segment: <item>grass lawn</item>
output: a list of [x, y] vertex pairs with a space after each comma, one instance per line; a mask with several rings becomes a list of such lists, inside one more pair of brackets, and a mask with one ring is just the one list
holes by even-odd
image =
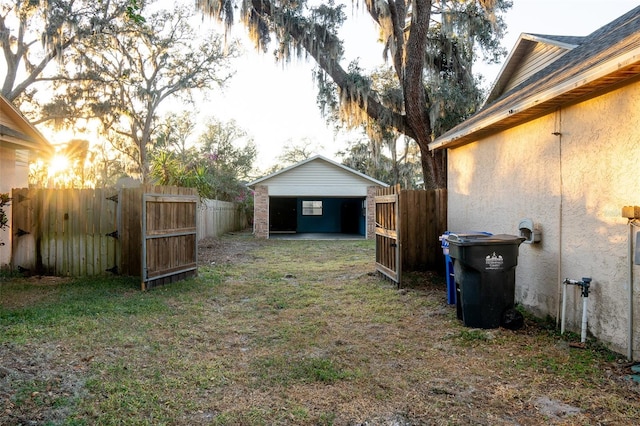
[[576, 335], [560, 336], [555, 327], [527, 318], [525, 327], [517, 331], [468, 329], [456, 317], [455, 308], [447, 305], [444, 278], [427, 274], [407, 274], [408, 287], [400, 290], [374, 273], [375, 244], [371, 241], [257, 241], [247, 234], [227, 236], [199, 249], [202, 257], [198, 278], [141, 293], [137, 278], [0, 278], [0, 424], [77, 425], [196, 425], [543, 425], [636, 425], [640, 416], [640, 386], [626, 378], [629, 366], [618, 356], [590, 341], [585, 349], [569, 347]]

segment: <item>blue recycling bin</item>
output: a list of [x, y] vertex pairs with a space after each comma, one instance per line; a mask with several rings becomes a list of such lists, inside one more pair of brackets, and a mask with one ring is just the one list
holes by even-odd
[[[457, 292], [455, 280], [453, 261], [449, 252], [449, 243], [447, 239], [448, 234], [449, 235], [453, 233], [449, 231], [445, 231], [439, 238], [445, 259], [445, 272], [447, 288], [447, 303], [451, 305], [457, 304]], [[493, 234], [481, 231], [479, 232], [457, 233], [452, 234], [459, 235], [471, 236], [476, 235], [484, 235], [489, 236]]]

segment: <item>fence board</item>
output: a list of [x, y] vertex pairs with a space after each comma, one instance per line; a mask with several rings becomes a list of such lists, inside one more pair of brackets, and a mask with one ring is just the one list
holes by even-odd
[[239, 206], [235, 203], [216, 200], [202, 199], [198, 208], [198, 231], [197, 229], [198, 240], [208, 237], [217, 237], [229, 232], [238, 231], [246, 228], [247, 221], [245, 212], [239, 209]]
[[[41, 191], [24, 189], [26, 198], [28, 196], [29, 207], [36, 222], [32, 225], [31, 229], [34, 234], [32, 242], [33, 244], [26, 255], [29, 259], [22, 260], [31, 265], [30, 271], [37, 271], [41, 269], [45, 258], [48, 260], [49, 254], [49, 241], [44, 235], [49, 230], [48, 219], [48, 215], [41, 207], [50, 201]], [[31, 258], [29, 254], [35, 251], [35, 257]], [[14, 210], [14, 217], [17, 215]]]
[[80, 191], [70, 191], [68, 220], [69, 222], [69, 229], [71, 244], [69, 244], [69, 249], [70, 255], [68, 259], [73, 259], [76, 261], [69, 261], [69, 276], [80, 276], [82, 271], [82, 275], [86, 275], [86, 268], [85, 257], [83, 249], [84, 232], [82, 230], [82, 219], [83, 215], [80, 206]]
[[95, 267], [96, 267], [94, 252], [95, 228], [93, 226], [93, 221], [97, 193], [87, 191], [83, 213], [85, 217], [85, 229], [84, 231], [86, 236], [85, 241], [86, 270], [85, 274], [88, 276], [92, 276], [97, 275]]
[[32, 204], [33, 203], [32, 196], [27, 189], [14, 189], [11, 194], [12, 196], [12, 223], [11, 232], [12, 254], [15, 254], [17, 261], [16, 267], [22, 270], [33, 270], [35, 267], [35, 259], [29, 258], [28, 253], [35, 248], [35, 236], [33, 219], [31, 217], [33, 209]]
[[[48, 272], [54, 275], [56, 270], [56, 265], [57, 259], [56, 255], [57, 247], [57, 233], [58, 235], [56, 216], [58, 208], [57, 207], [57, 198], [56, 193], [52, 192], [45, 196], [44, 202], [46, 202], [50, 208], [47, 218], [48, 221], [47, 226], [49, 232], [47, 237], [49, 251], [48, 256], [48, 264], [49, 268]], [[44, 205], [38, 207], [44, 209]]]

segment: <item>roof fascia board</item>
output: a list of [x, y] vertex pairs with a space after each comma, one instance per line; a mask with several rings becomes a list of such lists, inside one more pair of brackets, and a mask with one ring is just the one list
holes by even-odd
[[640, 48], [636, 48], [621, 55], [604, 62], [596, 67], [591, 68], [573, 77], [568, 79], [557, 85], [536, 94], [530, 96], [517, 103], [507, 106], [483, 119], [471, 127], [464, 127], [458, 131], [440, 141], [436, 140], [428, 145], [429, 150], [433, 150], [446, 148], [454, 144], [460, 138], [469, 136], [493, 124], [498, 123], [507, 117], [524, 112], [530, 108], [537, 106], [558, 96], [571, 90], [576, 89], [614, 72], [619, 69], [640, 61]]
[[315, 160], [321, 160], [338, 167], [348, 172], [356, 175], [372, 182], [373, 184], [385, 187], [388, 187], [389, 185], [383, 182], [377, 180], [358, 171], [336, 162], [325, 157], [321, 155], [316, 155], [293, 165], [292, 165], [274, 173], [256, 180], [245, 185], [250, 188], [266, 180], [267, 180], [308, 163]]
[[560, 41], [553, 38], [549, 38], [542, 35], [535, 35], [527, 33], [523, 34], [523, 38], [533, 41], [552, 45], [569, 50], [571, 50], [578, 46], [578, 44], [573, 44]]

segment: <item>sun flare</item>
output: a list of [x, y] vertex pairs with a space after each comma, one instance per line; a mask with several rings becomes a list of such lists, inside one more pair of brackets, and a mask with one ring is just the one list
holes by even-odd
[[54, 176], [64, 172], [68, 170], [70, 163], [69, 159], [64, 155], [60, 154], [56, 154], [50, 159], [48, 170], [49, 176]]

